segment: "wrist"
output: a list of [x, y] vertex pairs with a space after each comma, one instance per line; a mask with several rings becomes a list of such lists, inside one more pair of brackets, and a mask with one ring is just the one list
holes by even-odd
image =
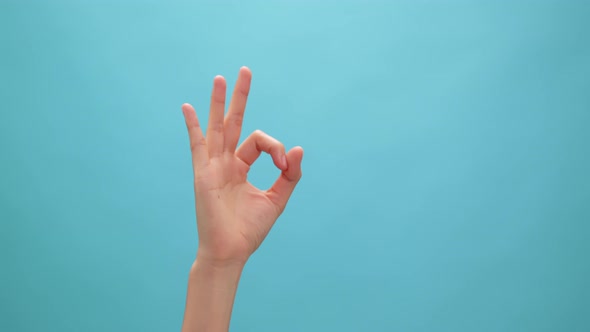
[[202, 266], [203, 265], [207, 265], [209, 267], [217, 269], [233, 269], [244, 266], [249, 258], [249, 255], [233, 253], [220, 253], [217, 251], [208, 250], [208, 248], [199, 246], [196, 257], [196, 261], [200, 262]]
[[202, 253], [198, 252], [195, 260], [190, 270], [193, 271], [196, 269], [208, 271], [212, 273], [233, 273], [237, 272], [241, 273], [246, 263], [247, 259], [222, 259], [214, 258]]
[[206, 286], [211, 290], [216, 292], [220, 292], [224, 294], [233, 294], [236, 290], [245, 264], [212, 261], [198, 257], [193, 263], [189, 275], [189, 282], [194, 283], [196, 282]]

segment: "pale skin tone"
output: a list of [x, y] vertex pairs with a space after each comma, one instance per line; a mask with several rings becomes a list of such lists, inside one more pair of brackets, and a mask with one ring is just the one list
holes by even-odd
[[[192, 105], [183, 104], [182, 108], [189, 136], [193, 165], [198, 237], [199, 241], [196, 258], [190, 270], [185, 312], [182, 332], [228, 332], [233, 304], [240, 276], [248, 259], [258, 248], [267, 235], [277, 219], [283, 212], [290, 197], [301, 176], [302, 147], [295, 147], [287, 152], [282, 143], [261, 131], [255, 131], [238, 146], [252, 75], [248, 68], [242, 66], [226, 113], [226, 80], [220, 76], [215, 77], [212, 90], [206, 136]], [[282, 173], [270, 188], [265, 190], [257, 188], [247, 181], [247, 175], [250, 168], [262, 152], [270, 154], [274, 164]]]

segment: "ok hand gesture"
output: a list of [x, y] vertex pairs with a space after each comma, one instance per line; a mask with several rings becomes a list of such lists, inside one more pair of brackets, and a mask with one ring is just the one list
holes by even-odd
[[[209, 120], [205, 137], [194, 109], [190, 104], [184, 104], [182, 108], [189, 135], [194, 175], [194, 187], [196, 202], [197, 224], [199, 239], [198, 258], [215, 264], [244, 263], [260, 245], [283, 210], [301, 176], [302, 147], [296, 147], [287, 152], [282, 143], [261, 131], [255, 131], [237, 148], [252, 76], [251, 71], [245, 67], [241, 67], [239, 74], [227, 113], [225, 115], [226, 93], [226, 80], [220, 76], [215, 77], [211, 99]], [[270, 154], [275, 165], [282, 173], [269, 190], [258, 189], [246, 180], [251, 165], [255, 162], [262, 152]]]

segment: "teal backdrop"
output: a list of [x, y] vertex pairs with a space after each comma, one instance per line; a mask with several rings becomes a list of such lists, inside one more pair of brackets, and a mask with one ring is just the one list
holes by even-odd
[[[183, 102], [192, 102], [205, 122], [212, 79], [217, 73], [227, 77], [230, 89], [242, 64], [253, 70], [253, 86], [245, 120], [244, 135], [260, 128], [290, 146], [301, 145], [305, 150], [303, 179], [283, 216], [244, 270], [234, 309], [231, 331], [590, 331], [590, 38], [590, 1], [13, 1], [12, 1], [0, 1], [0, 331], [180, 331], [187, 280], [197, 243], [189, 147], [180, 107]], [[261, 187], [269, 186], [279, 173], [266, 156], [252, 170], [251, 181]]]

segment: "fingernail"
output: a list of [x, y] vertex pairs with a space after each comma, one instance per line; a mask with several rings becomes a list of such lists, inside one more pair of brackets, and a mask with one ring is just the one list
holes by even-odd
[[282, 163], [285, 170], [287, 169], [288, 165], [286, 155], [283, 155], [282, 158]]

